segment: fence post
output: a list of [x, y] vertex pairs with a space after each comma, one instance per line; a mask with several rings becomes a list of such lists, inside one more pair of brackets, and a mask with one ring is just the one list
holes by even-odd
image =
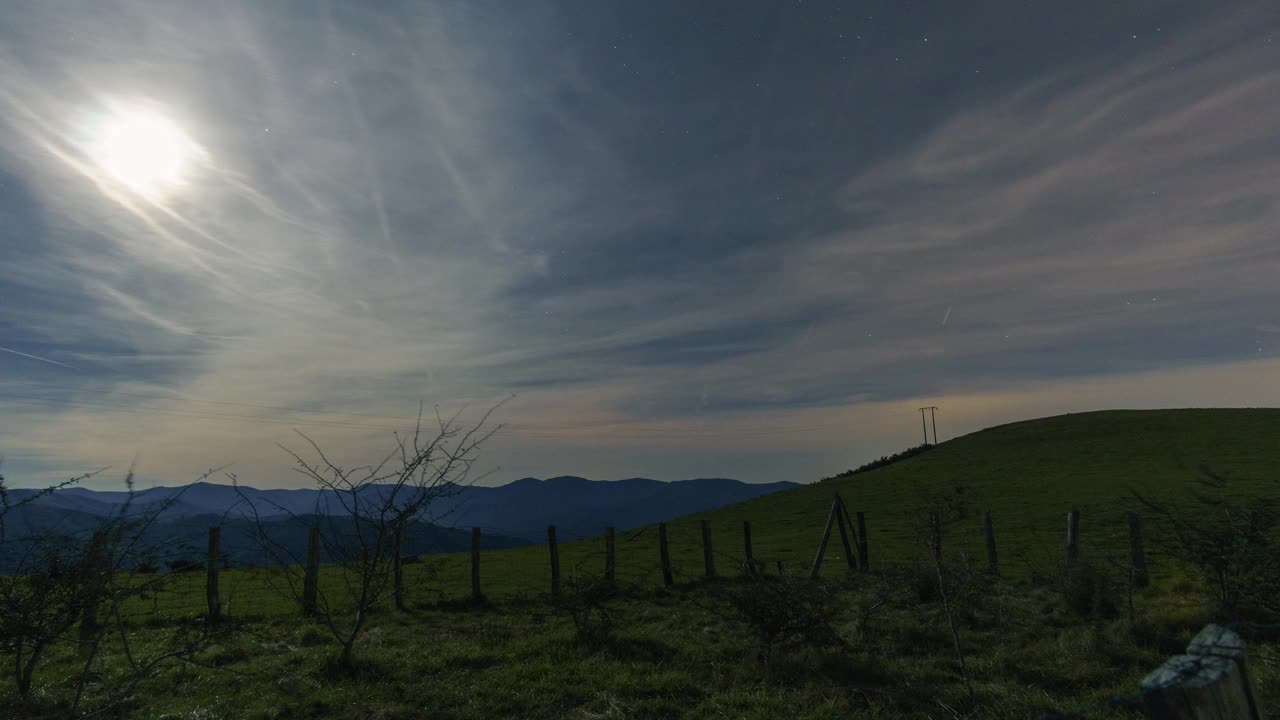
[[1129, 512], [1128, 516], [1131, 550], [1131, 562], [1133, 571], [1134, 585], [1138, 587], [1147, 587], [1149, 583], [1149, 574], [1143, 544], [1142, 518], [1137, 512]]
[[854, 572], [857, 568], [856, 559], [852, 548], [846, 528], [845, 513], [843, 502], [838, 493], [836, 496], [836, 507], [832, 507], [835, 515], [848, 570]]
[[712, 542], [709, 522], [705, 519], [700, 520], [702, 535], [702, 539], [704, 559], [704, 568], [706, 577], [715, 577], [716, 573], [714, 563]]
[[928, 527], [930, 544], [932, 555], [936, 562], [941, 563], [942, 555], [942, 521], [941, 512], [934, 510], [929, 513]]
[[1068, 571], [1076, 564], [1079, 554], [1079, 510], [1073, 507], [1069, 512], [1067, 518], [1067, 530], [1066, 563]]
[[549, 525], [547, 531], [551, 565], [551, 593], [553, 597], [558, 597], [560, 593], [560, 567], [556, 534], [556, 529], [554, 525]]
[[1250, 713], [1249, 717], [1253, 720], [1261, 720], [1262, 714], [1257, 701], [1257, 694], [1251, 679], [1245, 644], [1238, 634], [1231, 630], [1215, 624], [1211, 624], [1204, 627], [1190, 642], [1186, 651], [1188, 655], [1207, 657], [1218, 657], [1232, 660], [1238, 666], [1249, 706]]
[[673, 585], [673, 578], [669, 554], [667, 535], [667, 529], [665, 523], [659, 523], [659, 546], [661, 570], [663, 577], [664, 586], [669, 587]]
[[480, 582], [480, 551], [481, 529], [478, 527], [473, 527], [471, 541], [471, 578], [472, 600], [478, 602], [483, 599]]
[[827, 544], [831, 533], [833, 522], [838, 511], [838, 500], [833, 502], [826, 522], [821, 540], [811, 568], [810, 577], [816, 579], [819, 575], [821, 565]]
[[209, 622], [215, 622], [220, 619], [221, 613], [219, 586], [220, 552], [220, 527], [210, 527], [208, 531], [208, 541], [206, 591], [208, 615]]
[[615, 582], [615, 528], [612, 526], [606, 528], [605, 580], [611, 587]]
[[102, 583], [110, 561], [106, 556], [106, 537], [104, 531], [98, 530], [92, 534], [85, 556], [86, 571], [90, 576], [84, 587], [84, 604], [79, 633], [79, 653], [81, 657], [87, 657], [93, 653], [93, 646], [97, 643], [100, 627], [98, 621], [98, 608]]
[[858, 545], [859, 567], [861, 572], [867, 572], [869, 568], [868, 563], [868, 547], [867, 549], [868, 538], [866, 529], [864, 512], [860, 511], [856, 513]]
[[753, 553], [751, 529], [750, 521], [743, 520], [743, 538], [744, 546], [745, 566], [748, 573], [752, 575], [756, 574], [756, 567]]
[[304, 578], [302, 603], [304, 614], [314, 614], [317, 608], [318, 578], [320, 559], [320, 528], [314, 526], [309, 529], [309, 535], [306, 566], [304, 572]]
[[1189, 644], [1186, 655], [1174, 655], [1142, 681], [1141, 688], [1146, 716], [1153, 720], [1172, 720], [1195, 719], [1212, 720], [1245, 719], [1260, 720], [1260, 713], [1248, 674], [1244, 644], [1236, 633], [1216, 625], [1207, 625]]
[[992, 518], [990, 511], [984, 511], [983, 516], [983, 522], [987, 555], [988, 559], [989, 569], [993, 576], [999, 577], [1000, 573], [999, 568], [997, 549]]
[[403, 577], [402, 558], [402, 523], [397, 523], [394, 529], [393, 542], [394, 549], [393, 564], [394, 596], [394, 607], [401, 612], [406, 608], [404, 600], [405, 592]]

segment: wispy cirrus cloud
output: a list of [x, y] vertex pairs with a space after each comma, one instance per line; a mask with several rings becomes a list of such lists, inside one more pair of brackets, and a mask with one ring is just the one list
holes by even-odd
[[[981, 52], [965, 44], [964, 18], [939, 17], [927, 50], [915, 28], [795, 14], [736, 14], [715, 32], [683, 34], [667, 10], [566, 9], [557, 3], [378, 6], [333, 3], [325, 14], [281, 5], [172, 3], [162, 8], [126, 1], [76, 7], [27, 6], [7, 29], [0, 58], [0, 195], [6, 275], [0, 282], [0, 342], [77, 370], [12, 358], [0, 386], [5, 454], [32, 481], [89, 464], [124, 463], [138, 450], [147, 476], [172, 481], [231, 460], [257, 484], [289, 483], [276, 443], [298, 426], [354, 456], [371, 451], [416, 411], [418, 400], [479, 408], [517, 391], [503, 416], [512, 425], [492, 451], [499, 479], [564, 471], [601, 475], [815, 477], [915, 439], [909, 411], [920, 397], [947, 407], [955, 429], [1074, 406], [1061, 393], [1150, 406], [1199, 401], [1162, 373], [1213, 379], [1225, 404], [1242, 398], [1222, 367], [1265, 377], [1274, 317], [1279, 204], [1269, 184], [1280, 112], [1273, 19], [1261, 4], [1209, 19], [1189, 13], [1152, 41], [1081, 54], [1065, 41], [1031, 57], [1012, 40]], [[142, 98], [165, 105], [206, 153], [181, 189], [153, 202], [121, 189], [84, 155], [84, 134], [103, 104]], [[1098, 395], [1124, 373], [1133, 393]], [[1139, 9], [1110, 29], [1147, 21]]]

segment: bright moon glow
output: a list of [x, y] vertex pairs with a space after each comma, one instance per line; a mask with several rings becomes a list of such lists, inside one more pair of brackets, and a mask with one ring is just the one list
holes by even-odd
[[113, 109], [96, 130], [91, 150], [97, 164], [119, 182], [134, 192], [154, 199], [177, 186], [182, 180], [187, 169], [200, 152], [198, 147], [177, 124], [163, 114], [149, 108], [139, 106]]

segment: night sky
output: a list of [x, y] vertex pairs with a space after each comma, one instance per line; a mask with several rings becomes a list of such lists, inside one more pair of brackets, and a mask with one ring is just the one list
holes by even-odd
[[1280, 406], [1280, 6], [1273, 2], [481, 2], [9, 2], [0, 31], [0, 448], [9, 482], [28, 486], [107, 464], [114, 483], [134, 459], [145, 483], [183, 484], [211, 466], [230, 463], [245, 484], [301, 485], [276, 442], [297, 445], [296, 427], [353, 464], [387, 448], [391, 429], [409, 425], [419, 403], [475, 413], [514, 392], [496, 419], [507, 424], [478, 465], [492, 484], [530, 475], [809, 481], [920, 442], [919, 405], [937, 405], [941, 440], [1003, 421], [1107, 407]]

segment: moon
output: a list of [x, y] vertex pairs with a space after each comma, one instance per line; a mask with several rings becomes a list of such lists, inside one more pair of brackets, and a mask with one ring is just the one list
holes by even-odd
[[132, 192], [157, 201], [182, 185], [195, 161], [203, 152], [181, 126], [160, 109], [142, 104], [113, 107], [96, 125], [89, 151], [94, 161], [106, 174]]

